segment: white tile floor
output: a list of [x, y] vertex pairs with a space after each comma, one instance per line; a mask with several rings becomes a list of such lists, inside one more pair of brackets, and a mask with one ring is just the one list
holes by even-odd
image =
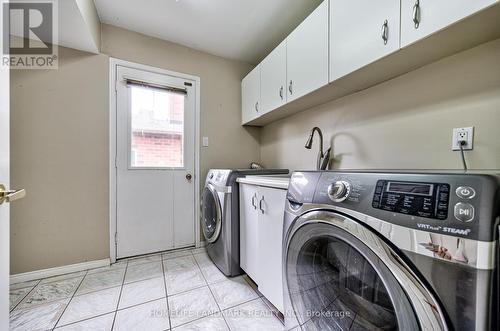
[[193, 249], [153, 255], [121, 261], [112, 266], [35, 281], [11, 285], [10, 291], [10, 330], [41, 331], [54, 330], [58, 331], [81, 330], [103, 331], [108, 330], [144, 331], [183, 330], [283, 330], [283, 325], [274, 315], [249, 279], [244, 276], [233, 278], [226, 278], [210, 260], [204, 249]]

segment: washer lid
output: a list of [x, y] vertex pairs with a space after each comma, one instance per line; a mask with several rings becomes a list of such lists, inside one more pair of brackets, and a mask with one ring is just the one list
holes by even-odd
[[377, 234], [354, 220], [330, 211], [311, 211], [296, 219], [286, 239], [285, 267], [285, 291], [291, 303], [293, 311], [284, 312], [295, 317], [304, 330], [314, 330], [335, 327], [343, 329], [422, 330], [447, 330], [446, 320], [438, 302], [395, 251]]

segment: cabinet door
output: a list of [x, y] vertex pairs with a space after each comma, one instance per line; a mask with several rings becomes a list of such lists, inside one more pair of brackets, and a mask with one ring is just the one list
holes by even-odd
[[489, 6], [498, 2], [498, 0], [418, 0], [401, 0], [402, 5], [401, 12], [401, 40], [402, 48], [446, 27]]
[[287, 102], [292, 101], [321, 87], [328, 84], [328, 1], [326, 0], [290, 34], [286, 40], [287, 46]]
[[258, 274], [259, 266], [259, 256], [258, 245], [259, 241], [258, 224], [258, 218], [257, 205], [258, 201], [257, 186], [244, 184], [240, 184], [240, 193], [239, 200], [240, 212], [240, 267], [257, 283], [259, 280]]
[[261, 91], [262, 113], [266, 113], [279, 107], [286, 103], [286, 94], [285, 90], [286, 82], [286, 42], [284, 41], [263, 60], [261, 64]]
[[252, 120], [260, 116], [259, 112], [261, 107], [260, 102], [260, 91], [261, 77], [260, 64], [255, 69], [250, 72], [242, 81], [242, 124], [246, 124]]
[[356, 0], [330, 0], [330, 78], [331, 82], [398, 50], [400, 46], [400, 0], [380, 0], [376, 1]]
[[260, 269], [266, 273], [258, 280], [259, 291], [278, 309], [283, 313], [282, 263], [282, 250], [283, 222], [286, 194], [286, 190], [270, 188], [259, 187], [259, 191], [260, 195], [258, 208], [260, 213], [259, 218], [259, 229]]

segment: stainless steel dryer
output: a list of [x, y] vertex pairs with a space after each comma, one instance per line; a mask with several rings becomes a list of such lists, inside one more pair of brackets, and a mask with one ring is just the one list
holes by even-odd
[[295, 172], [292, 176], [287, 197], [284, 225], [283, 267], [285, 318], [286, 330], [499, 330], [498, 226], [500, 211], [500, 177], [494, 174], [355, 172]]
[[235, 170], [221, 169], [213, 169], [208, 172], [202, 198], [202, 223], [203, 233], [207, 243], [206, 247], [208, 255], [221, 271], [227, 276], [235, 276], [242, 273], [239, 263], [240, 259], [239, 252], [239, 192], [237, 178], [249, 175], [265, 175], [288, 174], [290, 170], [278, 169], [239, 169]]

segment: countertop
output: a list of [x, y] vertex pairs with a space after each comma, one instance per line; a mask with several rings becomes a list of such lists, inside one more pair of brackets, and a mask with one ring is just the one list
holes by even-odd
[[287, 190], [289, 185], [290, 177], [289, 175], [285, 175], [281, 176], [279, 175], [259, 176], [254, 176], [251, 175], [243, 177], [237, 179], [237, 182], [244, 184], [248, 184], [252, 185], [268, 187]]

